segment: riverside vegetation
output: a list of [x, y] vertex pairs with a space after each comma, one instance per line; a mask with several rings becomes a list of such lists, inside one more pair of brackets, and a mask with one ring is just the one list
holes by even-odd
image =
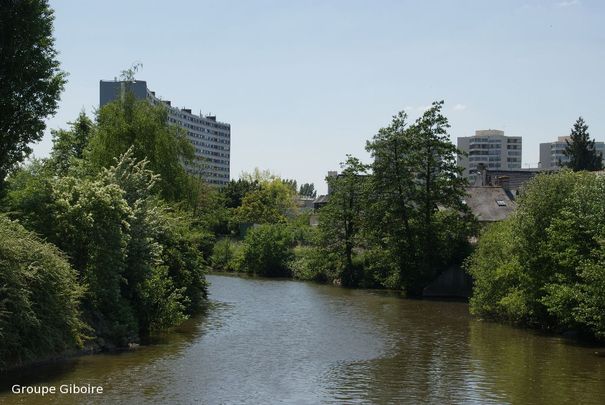
[[[204, 223], [203, 209], [198, 202], [205, 186], [186, 174], [179, 160], [193, 152], [178, 129], [167, 125], [165, 111], [129, 97], [100, 109], [94, 123], [82, 113], [69, 130], [54, 131], [54, 148], [49, 158], [34, 161], [12, 172], [7, 180], [2, 201], [2, 246], [0, 283], [3, 287], [0, 303], [0, 325], [3, 342], [0, 360], [5, 367], [60, 353], [67, 349], [81, 347], [84, 342], [103, 348], [123, 346], [175, 325], [202, 308], [206, 292], [204, 251], [209, 252], [213, 236]], [[115, 127], [121, 128], [123, 141], [120, 145], [113, 136]], [[62, 322], [53, 321], [60, 316], [64, 317]]]
[[377, 287], [402, 289], [409, 295], [419, 295], [425, 285], [448, 266], [461, 263], [470, 251], [469, 239], [477, 230], [476, 221], [463, 202], [466, 184], [455, 161], [459, 152], [450, 142], [447, 135], [448, 121], [441, 113], [443, 102], [435, 102], [420, 118], [410, 124], [404, 111], [397, 114], [390, 125], [382, 129], [367, 144], [367, 149], [374, 158], [374, 163], [366, 165], [350, 155], [342, 166], [342, 174], [328, 178], [331, 194], [327, 205], [319, 210], [319, 224], [317, 228], [309, 226], [308, 214], [298, 212], [294, 203], [295, 189], [286, 182], [268, 173], [256, 172], [228, 185], [224, 191], [229, 201], [232, 221], [257, 225], [248, 230], [243, 240], [222, 239], [214, 246], [211, 263], [215, 270], [239, 271], [268, 276], [294, 277], [300, 279], [334, 282], [350, 287]]
[[[196, 158], [183, 130], [168, 124], [166, 108], [137, 100], [130, 94], [97, 110], [93, 120], [82, 112], [68, 129], [54, 131], [51, 156], [18, 166], [30, 150], [28, 144], [42, 137], [43, 117], [54, 112], [66, 75], [58, 69], [52, 38], [52, 12], [44, 0], [27, 0], [2, 9], [0, 17], [11, 20], [17, 15], [44, 28], [36, 32], [47, 52], [27, 54], [29, 61], [11, 59], [3, 52], [2, 69], [16, 69], [38, 58], [44, 70], [24, 79], [1, 74], [2, 107], [18, 109], [0, 116], [3, 151], [0, 156], [0, 191], [0, 370], [90, 346], [100, 348], [122, 347], [172, 327], [204, 307], [206, 295], [205, 273], [208, 269], [336, 283], [349, 287], [394, 288], [414, 297], [445, 268], [465, 262], [476, 283], [470, 310], [485, 317], [554, 329], [574, 329], [605, 339], [604, 210], [605, 178], [586, 173], [567, 172], [535, 178], [520, 197], [518, 211], [511, 219], [484, 229], [473, 254], [469, 240], [478, 233], [478, 224], [464, 203], [466, 183], [455, 160], [459, 152], [449, 140], [447, 118], [442, 114], [443, 102], [436, 102], [413, 123], [401, 111], [365, 145], [373, 160], [369, 166], [348, 155], [339, 176], [327, 178], [332, 191], [328, 204], [319, 211], [319, 227], [309, 226], [309, 213], [296, 207], [296, 194], [315, 196], [314, 185], [283, 179], [258, 169], [231, 182], [219, 192], [185, 171], [183, 164], [202, 170], [205, 162]], [[18, 36], [23, 31], [2, 23], [2, 40]], [[576, 170], [595, 160], [584, 153]], [[123, 72], [123, 80], [133, 80], [136, 68]], [[24, 48], [42, 49], [41, 45], [22, 43]], [[47, 83], [46, 87], [27, 86], [33, 81]], [[586, 131], [582, 122], [573, 131]]]
[[[524, 187], [518, 199], [518, 211], [508, 220], [485, 227], [481, 232], [464, 204], [464, 183], [453, 160], [457, 151], [445, 137], [447, 120], [440, 114], [442, 103], [435, 103], [412, 125], [407, 125], [405, 112], [400, 113], [366, 145], [375, 160], [370, 166], [349, 155], [338, 177], [327, 177], [332, 193], [326, 206], [319, 210], [319, 227], [309, 227], [305, 214], [296, 214], [294, 204], [285, 204], [295, 193], [279, 179], [258, 174], [230, 183], [224, 192], [234, 204], [231, 209], [235, 221], [262, 224], [250, 230], [242, 240], [221, 239], [214, 246], [211, 263], [214, 270], [242, 272], [336, 283], [352, 287], [390, 288], [401, 289], [411, 296], [418, 295], [426, 284], [448, 266], [461, 264], [474, 278], [473, 296], [470, 301], [471, 312], [484, 318], [559, 332], [574, 331], [586, 337], [601, 340], [605, 339], [605, 177], [589, 172], [601, 168], [584, 122], [580, 117], [572, 129], [572, 141], [565, 152], [570, 158], [567, 169], [554, 173], [538, 175]], [[477, 245], [471, 246], [468, 241], [474, 235], [479, 236]]]

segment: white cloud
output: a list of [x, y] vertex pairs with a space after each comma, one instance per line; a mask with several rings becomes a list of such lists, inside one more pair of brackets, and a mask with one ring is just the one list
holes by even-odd
[[467, 109], [467, 106], [463, 104], [455, 104], [453, 108], [454, 111], [463, 111]]
[[578, 5], [581, 3], [580, 0], [565, 0], [557, 3], [554, 5], [558, 8], [561, 8], [573, 6]]

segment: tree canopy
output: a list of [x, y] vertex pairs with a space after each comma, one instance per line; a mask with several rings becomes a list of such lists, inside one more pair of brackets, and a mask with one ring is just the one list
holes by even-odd
[[97, 171], [110, 166], [115, 163], [115, 158], [123, 154], [132, 147], [132, 152], [135, 158], [139, 160], [147, 159], [151, 170], [160, 175], [159, 186], [162, 197], [170, 201], [176, 201], [188, 198], [191, 191], [190, 187], [192, 179], [188, 176], [183, 163], [194, 159], [194, 148], [184, 135], [181, 129], [167, 123], [167, 109], [161, 105], [153, 105], [145, 100], [138, 100], [130, 93], [126, 93], [125, 97], [107, 104], [100, 108], [96, 116], [97, 126], [88, 144], [88, 159], [93, 169]]
[[302, 196], [315, 198], [317, 194], [316, 190], [315, 189], [314, 183], [305, 183], [300, 186], [299, 193]]
[[260, 184], [259, 188], [249, 192], [241, 199], [241, 206], [236, 209], [234, 213], [239, 222], [244, 223], [266, 224], [271, 223], [286, 222], [288, 218], [293, 216], [296, 210], [294, 199], [295, 192], [290, 185], [285, 183], [279, 178], [274, 179]]
[[603, 158], [601, 153], [597, 152], [595, 146], [595, 140], [590, 138], [587, 125], [582, 117], [579, 117], [573, 127], [570, 136], [570, 140], [566, 140], [566, 147], [564, 153], [570, 160], [564, 165], [575, 171], [580, 171], [584, 170], [591, 171], [603, 170]]
[[30, 143], [41, 140], [45, 126], [44, 119], [56, 112], [58, 101], [66, 80], [66, 73], [60, 70], [60, 66], [54, 46], [53, 29], [53, 12], [46, 0], [3, 0], [0, 7], [0, 188], [9, 170], [31, 153]]
[[[437, 237], [443, 227], [455, 226], [459, 222], [472, 223], [467, 207], [463, 204], [466, 183], [456, 162], [456, 155], [461, 153], [450, 141], [447, 131], [449, 124], [447, 118], [442, 115], [443, 101], [433, 103], [431, 107], [411, 125], [407, 123], [407, 114], [403, 111], [394, 116], [390, 125], [381, 129], [366, 146], [374, 160], [372, 164], [372, 200], [367, 217], [369, 229], [380, 252], [389, 256], [389, 261], [399, 270], [392, 282], [413, 294], [419, 294], [423, 286], [436, 275], [439, 267], [449, 262], [451, 258], [446, 257], [442, 244], [449, 241], [440, 241]], [[447, 221], [441, 221], [445, 217], [437, 212], [453, 209], [458, 215], [450, 216]], [[458, 233], [459, 238], [466, 237]]]
[[563, 170], [557, 173], [538, 175], [527, 184], [519, 200], [516, 213], [505, 221], [491, 226], [485, 230], [481, 236], [476, 250], [467, 262], [467, 266], [475, 281], [470, 306], [472, 313], [487, 317], [554, 330], [576, 330], [601, 339], [605, 338], [605, 247], [603, 243], [605, 236], [605, 204], [602, 196], [605, 191], [605, 178], [588, 173]]

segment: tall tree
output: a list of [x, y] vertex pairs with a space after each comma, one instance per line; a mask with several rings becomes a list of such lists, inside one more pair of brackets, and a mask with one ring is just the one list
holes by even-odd
[[564, 152], [565, 156], [569, 158], [569, 162], [564, 165], [575, 171], [595, 171], [603, 169], [602, 155], [595, 150], [595, 140], [591, 140], [588, 131], [588, 126], [582, 117], [579, 117], [573, 127], [570, 136], [570, 140], [566, 140], [567, 145]]
[[[401, 112], [393, 118], [391, 125], [381, 130], [366, 147], [374, 159], [372, 166], [373, 176], [373, 203], [368, 214], [369, 227], [378, 246], [388, 253], [399, 270], [399, 282], [411, 295], [419, 294], [424, 286], [438, 271], [437, 265], [448, 261], [443, 255], [444, 250], [438, 247], [437, 232], [441, 227], [457, 225], [439, 220], [438, 211], [448, 209], [467, 214], [467, 207], [462, 203], [466, 184], [456, 163], [456, 155], [460, 153], [450, 141], [447, 133], [448, 121], [441, 113], [443, 102], [435, 102], [413, 125], [408, 125], [406, 112]], [[469, 215], [455, 215], [447, 217], [449, 221], [470, 221]]]
[[286, 223], [288, 218], [293, 217], [296, 212], [296, 206], [294, 202], [295, 192], [290, 185], [284, 182], [280, 178], [276, 178], [268, 182], [262, 183], [259, 188], [248, 193], [243, 197], [241, 206], [235, 209], [234, 214], [237, 221], [241, 223], [269, 224], [278, 223]]
[[282, 182], [286, 185], [292, 189], [293, 193], [297, 193], [297, 181], [294, 179], [282, 179]]
[[417, 200], [416, 173], [418, 169], [413, 156], [415, 152], [408, 128], [407, 114], [401, 110], [393, 119], [390, 125], [379, 130], [372, 140], [367, 142], [366, 148], [374, 159], [372, 166], [372, 193], [374, 197], [368, 215], [369, 227], [375, 243], [381, 251], [385, 252], [398, 270], [399, 284], [404, 286], [412, 281], [405, 277], [411, 273], [405, 270], [416, 262], [416, 233], [414, 229], [413, 219], [417, 214]]
[[255, 180], [252, 181], [239, 178], [241, 179], [235, 180], [231, 180], [220, 192], [224, 195], [225, 199], [225, 204], [227, 208], [237, 208], [242, 204], [242, 200], [247, 193], [258, 190], [260, 187], [259, 181]]
[[449, 208], [462, 212], [467, 212], [467, 207], [462, 202], [466, 193], [467, 182], [462, 175], [462, 169], [457, 165], [456, 158], [461, 152], [451, 143], [447, 131], [450, 126], [446, 117], [441, 114], [444, 101], [436, 102], [418, 119], [410, 130], [416, 143], [415, 149], [419, 152], [418, 159], [419, 167], [417, 178], [420, 184], [418, 197], [423, 213], [423, 220], [421, 224], [424, 247], [421, 253], [423, 270], [423, 274], [430, 274], [436, 263], [437, 255], [432, 251], [437, 231], [440, 224], [436, 223], [435, 215], [439, 207]]
[[322, 243], [322, 249], [334, 254], [342, 260], [339, 271], [342, 284], [346, 286], [354, 286], [358, 281], [353, 262], [354, 249], [359, 243], [359, 235], [362, 229], [363, 211], [366, 205], [367, 191], [367, 181], [366, 177], [367, 167], [356, 158], [349, 155], [346, 162], [341, 165], [343, 171], [339, 176], [328, 177], [327, 180], [332, 191], [328, 204], [320, 210], [320, 219], [319, 226]]
[[0, 189], [9, 170], [31, 153], [30, 143], [41, 140], [45, 127], [44, 118], [56, 112], [59, 96], [64, 87], [66, 74], [60, 68], [52, 34], [54, 15], [46, 0], [0, 0]]
[[87, 156], [93, 169], [98, 170], [114, 165], [116, 159], [132, 147], [132, 152], [137, 160], [148, 160], [150, 169], [161, 176], [159, 183], [159, 189], [162, 197], [170, 201], [181, 201], [189, 199], [191, 190], [191, 183], [194, 179], [187, 175], [183, 163], [190, 161], [194, 158], [194, 147], [186, 138], [182, 129], [169, 124], [167, 120], [167, 109], [161, 105], [153, 105], [144, 100], [136, 100], [133, 94], [127, 92], [124, 98], [108, 103], [98, 110], [96, 119], [97, 125], [88, 145]]
[[305, 183], [300, 186], [299, 193], [302, 196], [310, 197], [315, 198], [317, 193], [316, 192], [315, 188], [314, 183]]
[[87, 117], [84, 111], [81, 111], [77, 119], [73, 122], [67, 123], [72, 127], [68, 130], [59, 129], [51, 131], [53, 138], [53, 147], [50, 162], [58, 173], [62, 175], [66, 174], [68, 168], [74, 163], [74, 159], [82, 159], [92, 133], [94, 127], [91, 119]]

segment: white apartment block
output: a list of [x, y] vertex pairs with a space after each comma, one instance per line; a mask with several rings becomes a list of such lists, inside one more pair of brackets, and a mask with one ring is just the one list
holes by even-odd
[[496, 170], [517, 170], [521, 169], [522, 157], [522, 138], [519, 136], [505, 136], [504, 131], [488, 129], [489, 130], [476, 130], [474, 136], [464, 137], [458, 137], [457, 145], [459, 149], [467, 153], [469, 156], [458, 156], [458, 165], [464, 169], [463, 174], [471, 184], [474, 184], [478, 165], [483, 164], [486, 168]]
[[[541, 169], [550, 170], [557, 170], [562, 167], [565, 163], [569, 162], [569, 158], [564, 153], [567, 145], [567, 141], [571, 140], [570, 136], [559, 136], [556, 142], [540, 143], [540, 162], [539, 164]], [[605, 157], [605, 142], [595, 142], [595, 148], [598, 153], [601, 153], [601, 157]]]

